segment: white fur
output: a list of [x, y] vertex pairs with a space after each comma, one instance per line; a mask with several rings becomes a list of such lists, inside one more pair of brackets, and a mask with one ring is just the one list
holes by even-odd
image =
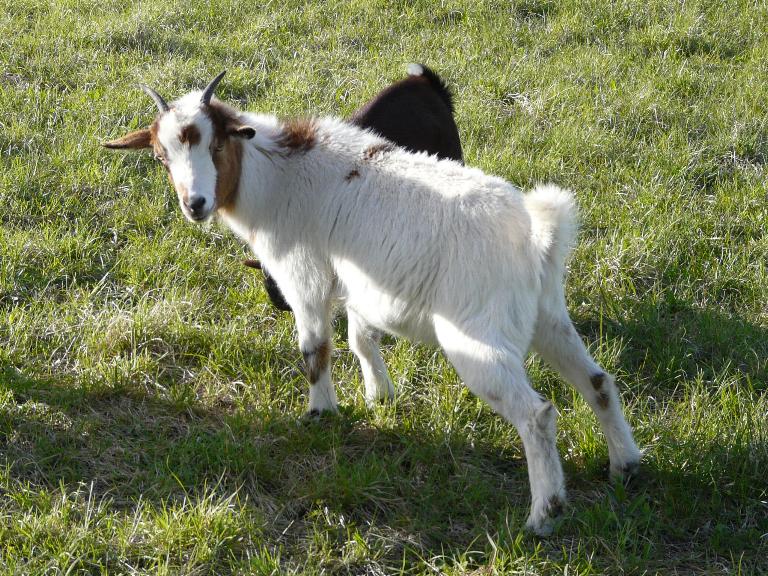
[[407, 73], [411, 76], [421, 76], [424, 72], [423, 66], [417, 63], [409, 63], [407, 66]]
[[[175, 186], [182, 211], [189, 220], [196, 221], [189, 209], [189, 204], [200, 198], [205, 200], [205, 216], [210, 215], [215, 208], [215, 195], [216, 171], [211, 157], [210, 146], [212, 138], [212, 126], [210, 120], [200, 110], [200, 92], [194, 92], [175, 102], [172, 112], [161, 116], [158, 125], [158, 138], [163, 147], [166, 164]], [[190, 124], [195, 125], [201, 134], [201, 142], [193, 146], [180, 143], [179, 136], [181, 129]]]
[[[612, 469], [617, 474], [635, 467], [641, 457], [621, 410], [613, 379], [596, 364], [575, 331], [566, 310], [563, 286], [566, 258], [574, 241], [576, 222], [572, 194], [552, 185], [540, 186], [526, 194], [501, 179], [448, 160], [392, 149], [366, 158], [366, 151], [387, 141], [336, 119], [317, 119], [315, 145], [305, 152], [279, 149], [280, 124], [274, 117], [243, 114], [240, 120], [256, 129], [256, 138], [245, 140], [239, 193], [235, 208], [219, 215], [250, 246], [276, 280], [295, 314], [300, 347], [306, 355], [330, 344], [332, 306], [338, 300], [347, 308], [351, 348], [360, 359], [368, 402], [393, 396], [394, 388], [377, 346], [380, 330], [441, 346], [468, 387], [517, 428], [527, 455], [532, 497], [528, 526], [542, 534], [550, 528], [550, 509], [566, 499], [563, 475], [555, 444], [555, 410], [530, 387], [522, 362], [532, 346], [583, 394], [595, 411], [607, 437]], [[172, 166], [173, 175], [189, 183], [190, 193], [210, 195], [210, 159], [180, 151]], [[336, 410], [336, 399], [328, 365], [310, 390], [310, 410]], [[186, 113], [185, 121], [196, 119], [194, 111]], [[599, 390], [592, 377], [600, 379]]]

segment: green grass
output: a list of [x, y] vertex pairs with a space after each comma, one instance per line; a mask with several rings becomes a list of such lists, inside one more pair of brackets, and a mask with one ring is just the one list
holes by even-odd
[[[597, 1], [285, 2], [105, 2], [5, 0], [0, 15], [0, 574], [634, 574], [759, 574], [768, 572], [768, 99], [768, 9], [760, 2]], [[453, 86], [467, 162], [525, 186], [548, 179], [576, 190], [584, 224], [568, 275], [568, 307], [600, 363], [618, 375], [627, 413], [645, 454], [642, 476], [627, 487], [606, 482], [607, 449], [585, 402], [534, 358], [528, 368], [535, 386], [559, 406], [559, 443], [572, 503], [553, 537], [541, 540], [521, 532], [530, 498], [525, 464], [516, 432], [466, 391], [438, 351], [388, 339], [384, 353], [400, 395], [394, 405], [365, 409], [358, 367], [346, 344], [344, 321], [338, 322], [334, 371], [343, 412], [314, 424], [300, 420], [308, 399], [290, 317], [269, 307], [258, 275], [240, 264], [245, 249], [219, 225], [201, 229], [184, 222], [165, 177], [149, 155], [108, 154], [98, 143], [150, 122], [154, 106], [133, 84], [145, 81], [169, 99], [203, 85], [223, 68], [229, 70], [218, 94], [244, 107], [285, 115], [348, 114], [392, 80], [401, 78], [409, 61], [427, 62]]]

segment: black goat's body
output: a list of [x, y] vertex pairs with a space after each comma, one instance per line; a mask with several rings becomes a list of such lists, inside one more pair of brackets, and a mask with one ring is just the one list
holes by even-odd
[[420, 66], [421, 74], [412, 75], [387, 87], [355, 113], [349, 120], [355, 125], [372, 130], [396, 144], [413, 152], [425, 152], [436, 155], [441, 158], [451, 159], [463, 162], [462, 151], [458, 130], [453, 117], [453, 103], [451, 93], [440, 77], [427, 67]]

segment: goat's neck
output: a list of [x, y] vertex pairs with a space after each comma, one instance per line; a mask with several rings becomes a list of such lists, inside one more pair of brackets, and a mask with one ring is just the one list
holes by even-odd
[[278, 188], [284, 172], [278, 168], [277, 163], [282, 161], [279, 157], [269, 154], [258, 144], [246, 140], [243, 144], [237, 195], [236, 200], [230, 208], [219, 211], [220, 216], [235, 233], [245, 241], [252, 245], [255, 234], [265, 225], [265, 220], [268, 216], [267, 204], [270, 191]]
[[318, 122], [318, 132], [309, 149], [291, 149], [280, 142], [286, 138], [276, 120], [271, 119], [265, 131], [253, 139], [244, 141], [237, 202], [231, 210], [222, 213], [223, 218], [233, 231], [255, 249], [262, 242], [256, 241], [261, 236], [268, 244], [270, 236], [292, 234], [308, 235], [314, 227], [309, 225], [324, 208], [330, 199], [328, 195], [338, 183], [344, 183], [349, 171], [354, 171], [359, 154], [355, 151], [365, 145], [379, 143], [381, 139], [340, 122], [330, 124], [330, 129], [322, 121]]

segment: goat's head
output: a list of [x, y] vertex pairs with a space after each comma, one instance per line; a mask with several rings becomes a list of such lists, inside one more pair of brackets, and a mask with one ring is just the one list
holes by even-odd
[[199, 222], [208, 218], [219, 208], [225, 209], [235, 201], [239, 181], [242, 152], [241, 140], [253, 138], [255, 134], [254, 128], [243, 124], [237, 112], [212, 98], [216, 87], [224, 75], [223, 71], [201, 92], [192, 92], [169, 105], [157, 92], [144, 85], [139, 85], [156, 103], [159, 113], [150, 127], [132, 132], [118, 139], [104, 143], [105, 147], [113, 149], [153, 149], [155, 158], [163, 164], [176, 191], [182, 211], [189, 220]]

